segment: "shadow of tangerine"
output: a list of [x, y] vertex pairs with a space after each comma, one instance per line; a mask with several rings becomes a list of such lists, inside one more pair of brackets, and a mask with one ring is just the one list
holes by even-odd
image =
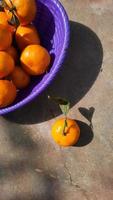
[[74, 146], [76, 147], [80, 147], [88, 145], [90, 142], [91, 144], [91, 142], [93, 139], [94, 135], [93, 131], [91, 127], [85, 123], [81, 121], [76, 120], [77, 124], [79, 125], [81, 133], [80, 131], [80, 137], [78, 141]]
[[69, 50], [67, 58], [61, 70], [58, 74], [56, 78], [48, 88], [37, 98], [32, 102], [19, 110], [4, 116], [9, 120], [17, 123], [24, 124], [33, 124], [43, 122], [61, 114], [60, 109], [47, 99], [48, 94], [52, 96], [58, 96], [67, 98], [70, 102], [72, 107], [87, 93], [92, 86], [101, 70], [101, 67], [103, 59], [103, 50], [101, 42], [97, 35], [89, 28], [79, 23], [71, 21], [70, 23], [71, 29], [71, 38]]

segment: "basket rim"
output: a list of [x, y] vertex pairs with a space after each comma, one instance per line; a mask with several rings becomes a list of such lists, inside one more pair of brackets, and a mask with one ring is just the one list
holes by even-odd
[[50, 75], [47, 79], [46, 82], [43, 83], [38, 89], [39, 90], [37, 90], [28, 96], [24, 99], [14, 105], [1, 109], [0, 110], [0, 115], [2, 115], [6, 114], [10, 112], [12, 112], [20, 108], [29, 103], [33, 100], [42, 92], [46, 89], [59, 71], [59, 69], [60, 69], [66, 55], [69, 44], [70, 36], [70, 30], [69, 19], [67, 14], [63, 6], [59, 1], [60, 0], [52, 0], [50, 1], [54, 2], [60, 11], [62, 15], [62, 17], [64, 21], [65, 31], [64, 42], [61, 53], [57, 62], [57, 63], [56, 67], [52, 70]]

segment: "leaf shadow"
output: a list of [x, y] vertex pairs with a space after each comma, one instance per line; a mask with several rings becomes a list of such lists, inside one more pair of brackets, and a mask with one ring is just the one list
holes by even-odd
[[90, 126], [93, 130], [93, 125], [92, 120], [95, 110], [95, 108], [94, 107], [90, 107], [89, 109], [83, 107], [79, 107], [81, 108], [78, 108], [80, 113], [90, 122]]

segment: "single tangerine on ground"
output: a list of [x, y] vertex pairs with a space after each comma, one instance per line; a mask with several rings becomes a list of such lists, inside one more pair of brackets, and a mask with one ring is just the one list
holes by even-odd
[[29, 74], [32, 75], [39, 75], [43, 74], [47, 70], [50, 63], [50, 56], [47, 50], [43, 47], [39, 45], [30, 45], [26, 47], [22, 53], [20, 59], [23, 69]]
[[71, 146], [76, 144], [79, 138], [80, 134], [80, 129], [78, 125], [75, 121], [76, 120], [74, 120], [67, 118], [67, 127], [65, 129], [65, 133], [63, 133], [65, 121], [65, 118], [61, 118], [63, 119], [59, 119], [53, 124], [52, 129], [52, 136], [55, 142], [60, 145], [65, 147], [67, 146]]
[[[25, 25], [29, 24], [34, 20], [36, 13], [37, 9], [36, 5], [36, 1], [34, 0], [11, 0], [11, 1], [9, 0], [5, 0], [5, 1], [8, 5], [10, 8], [10, 10], [13, 6], [16, 10], [16, 14], [18, 18], [21, 25]], [[9, 20], [11, 20], [12, 16], [12, 14], [6, 7], [5, 11], [7, 15]], [[12, 2], [12, 5], [11, 3]]]
[[18, 54], [16, 48], [15, 48], [12, 46], [10, 46], [6, 51], [14, 60], [16, 64], [18, 61]]
[[20, 66], [16, 66], [14, 70], [11, 75], [11, 79], [16, 87], [16, 88], [21, 89], [22, 89], [28, 86], [30, 82], [30, 77]]
[[30, 25], [25, 26], [21, 26], [21, 25], [17, 28], [15, 38], [16, 36], [16, 40], [17, 44], [21, 51], [27, 46], [33, 44], [40, 44], [40, 40], [39, 35], [35, 27], [35, 26], [30, 24]]
[[16, 93], [16, 88], [14, 84], [13, 85], [12, 81], [4, 80], [0, 80], [0, 108], [3, 108], [11, 104], [15, 100], [17, 92]]
[[3, 50], [5, 50], [11, 46], [12, 40], [12, 35], [10, 31], [9, 31], [5, 25], [0, 24], [0, 51]]
[[13, 58], [6, 52], [4, 51], [0, 51], [0, 78], [3, 78], [7, 76], [11, 73], [12, 73], [13, 69], [14, 71], [14, 67], [15, 67]]

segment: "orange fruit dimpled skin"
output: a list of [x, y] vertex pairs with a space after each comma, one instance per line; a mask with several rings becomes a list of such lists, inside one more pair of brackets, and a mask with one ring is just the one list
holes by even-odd
[[17, 65], [11, 75], [11, 78], [13, 82], [18, 89], [22, 89], [28, 86], [30, 82], [30, 76], [20, 67], [18, 66]]
[[18, 61], [18, 54], [16, 49], [12, 46], [10, 46], [6, 51], [14, 60], [16, 64]]
[[8, 24], [8, 22], [7, 19], [8, 21], [7, 16], [5, 12], [0, 12], [0, 24], [7, 26]]
[[7, 80], [0, 80], [0, 108], [3, 108], [11, 104], [15, 100], [16, 96], [16, 88], [12, 82]]
[[14, 60], [13, 59], [7, 52], [1, 51], [0, 54], [0, 78], [3, 78], [7, 76], [11, 73], [12, 73], [12, 72], [14, 69], [15, 65], [14, 64]]
[[56, 143], [60, 145], [65, 147], [67, 146], [71, 146], [77, 143], [78, 140], [80, 135], [80, 129], [76, 122], [75, 121], [71, 119], [67, 119], [67, 126], [65, 130], [65, 134], [63, 134], [63, 131], [65, 119], [63, 117], [62, 119], [58, 119], [53, 125], [52, 130], [52, 136]]
[[7, 29], [7, 27], [1, 24], [0, 25], [0, 50], [5, 50], [10, 47], [10, 46], [12, 42], [12, 36], [11, 32]]
[[17, 29], [16, 34], [16, 41], [20, 50], [22, 50], [27, 46], [33, 44], [40, 44], [40, 39], [37, 31], [35, 27], [36, 26], [31, 25], [23, 26], [20, 25]]
[[0, 24], [5, 25], [10, 32], [13, 33], [14, 33], [15, 29], [15, 27], [10, 25], [9, 26], [8, 19], [8, 18], [5, 12], [0, 12]]
[[[16, 13], [19, 19], [21, 25], [26, 25], [30, 23], [34, 20], [36, 13], [37, 9], [35, 0], [12, 0], [13, 5], [16, 7]], [[9, 12], [5, 9], [7, 15], [10, 20], [11, 18], [11, 13]], [[11, 0], [5, 0], [5, 1], [10, 7], [10, 8], [12, 7], [10, 1]]]
[[47, 50], [43, 47], [39, 45], [30, 45], [26, 47], [22, 53], [21, 56], [20, 60], [23, 68], [28, 74], [33, 75], [39, 75], [43, 74], [47, 70], [50, 63], [50, 56]]

